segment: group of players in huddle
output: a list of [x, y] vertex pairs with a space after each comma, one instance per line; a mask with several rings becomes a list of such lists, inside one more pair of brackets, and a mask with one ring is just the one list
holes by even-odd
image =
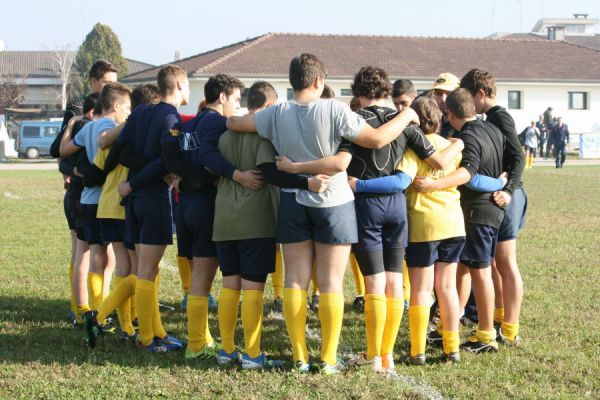
[[[159, 70], [156, 84], [143, 84], [132, 90], [118, 81], [115, 67], [104, 59], [95, 62], [88, 77], [92, 93], [85, 98], [80, 117], [71, 109], [65, 113], [65, 124], [52, 149], [65, 179], [64, 207], [73, 241], [70, 268], [71, 308], [74, 325], [85, 327], [89, 347], [110, 328], [109, 316], [116, 310], [122, 338], [149, 352], [169, 352], [185, 348], [185, 359], [212, 358], [220, 365], [239, 363], [244, 370], [280, 367], [284, 363], [261, 352], [265, 282], [272, 273], [276, 300], [282, 308], [293, 357], [293, 369], [299, 372], [339, 373], [351, 365], [394, 374], [394, 348], [405, 305], [404, 286], [411, 282], [407, 300], [411, 364], [426, 364], [426, 343], [442, 347], [441, 361], [460, 362], [460, 349], [477, 353], [498, 351], [498, 343], [517, 345], [523, 286], [516, 260], [516, 238], [524, 220], [528, 200], [520, 181], [525, 162], [513, 120], [497, 102], [493, 75], [481, 69], [470, 70], [461, 80], [449, 73], [440, 74], [430, 90], [418, 95], [410, 80], [391, 82], [383, 69], [371, 66], [361, 68], [353, 78], [351, 107], [331, 97], [325, 65], [317, 56], [305, 53], [291, 59], [288, 75], [295, 97], [281, 103], [271, 83], [256, 81], [247, 92], [247, 115], [238, 115], [244, 85], [236, 78], [218, 73], [204, 84], [204, 99], [196, 116], [179, 115], [178, 107], [189, 103], [190, 89], [186, 71], [172, 64]], [[184, 291], [189, 334], [185, 342], [167, 333], [161, 321], [158, 298], [159, 266], [167, 245], [171, 245], [175, 225], [178, 260]], [[344, 361], [337, 354], [344, 310], [343, 279], [349, 259], [362, 292], [356, 302], [365, 310], [366, 350]], [[320, 360], [311, 364], [305, 337], [310, 279], [319, 288], [318, 309], [322, 338]], [[224, 280], [218, 299], [219, 345], [212, 337], [208, 323], [211, 288], [218, 268]], [[477, 330], [460, 346], [459, 322], [470, 296], [476, 301], [478, 319]], [[234, 340], [240, 301], [244, 344], [239, 352]], [[439, 309], [438, 325], [430, 329], [430, 320], [436, 315]], [[396, 109], [387, 106], [391, 96]]]

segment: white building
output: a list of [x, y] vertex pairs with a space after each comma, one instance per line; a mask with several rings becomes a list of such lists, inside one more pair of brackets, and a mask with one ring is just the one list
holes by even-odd
[[[331, 86], [340, 100], [349, 101], [351, 97], [350, 85], [354, 75], [361, 66], [375, 65], [385, 69], [392, 80], [402, 78], [411, 79], [419, 90], [430, 89], [435, 78], [440, 72], [452, 72], [460, 78], [469, 70], [476, 67], [490, 71], [496, 79], [498, 100], [514, 117], [518, 130], [523, 128], [550, 106], [554, 108], [554, 115], [563, 117], [573, 133], [600, 132], [600, 51], [562, 41], [541, 39], [463, 38], [327, 35], [270, 33], [174, 62], [188, 71], [192, 93], [190, 105], [181, 108], [182, 113], [195, 113], [203, 95], [203, 85], [209, 77], [218, 73], [224, 73], [240, 78], [248, 87], [257, 80], [268, 80], [277, 89], [280, 99], [290, 98], [292, 93], [288, 78], [288, 69], [291, 58], [303, 52], [315, 53], [324, 61], [328, 70], [327, 84]], [[121, 80], [128, 84], [154, 82], [160, 66], [128, 76]]]

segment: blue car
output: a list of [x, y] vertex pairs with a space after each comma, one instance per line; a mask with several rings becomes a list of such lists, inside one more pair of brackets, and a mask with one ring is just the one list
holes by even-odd
[[61, 127], [61, 121], [52, 122], [48, 121], [21, 121], [16, 147], [19, 157], [25, 157], [29, 159], [34, 159], [43, 156], [50, 156], [50, 148]]

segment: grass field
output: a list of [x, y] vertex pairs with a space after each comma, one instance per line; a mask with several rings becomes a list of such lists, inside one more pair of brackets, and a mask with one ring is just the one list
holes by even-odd
[[[436, 362], [439, 350], [427, 350], [431, 362], [424, 367], [412, 367], [398, 362], [399, 379], [389, 380], [367, 371], [352, 371], [339, 376], [297, 375], [290, 372], [252, 372], [218, 369], [214, 363], [184, 361], [183, 354], [149, 355], [120, 343], [116, 337], [104, 338], [93, 352], [83, 345], [82, 332], [73, 330], [65, 321], [68, 305], [67, 267], [69, 256], [69, 241], [62, 211], [62, 182], [55, 171], [0, 171], [0, 398], [247, 398], [251, 399], [272, 398], [301, 399], [348, 398], [469, 398], [490, 399], [513, 398], [600, 398], [600, 179], [600, 167], [573, 167], [560, 170], [552, 168], [535, 168], [524, 173], [524, 180], [529, 196], [528, 222], [519, 242], [519, 260], [526, 286], [521, 325], [522, 346], [512, 349], [502, 348], [498, 355], [464, 355], [460, 365], [443, 365]], [[341, 342], [341, 351], [354, 352], [364, 349], [364, 330], [362, 316], [352, 311], [353, 284], [349, 272], [346, 284], [346, 310]], [[291, 356], [282, 320], [266, 317], [263, 338], [264, 349], [289, 361]], [[174, 251], [170, 247], [165, 258], [167, 265], [162, 275], [160, 301], [178, 308], [181, 294], [175, 263]], [[179, 311], [163, 312], [163, 321], [170, 332], [185, 339], [187, 331], [184, 314]], [[408, 347], [408, 328], [404, 317], [396, 348], [397, 355], [404, 360]], [[309, 343], [312, 358], [318, 358], [319, 339], [312, 334]], [[310, 332], [318, 332], [318, 318], [309, 313]], [[216, 315], [211, 314], [210, 324], [214, 337], [218, 334]]]

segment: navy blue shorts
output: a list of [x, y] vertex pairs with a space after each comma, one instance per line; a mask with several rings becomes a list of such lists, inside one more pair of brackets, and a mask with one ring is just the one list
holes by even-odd
[[513, 240], [517, 238], [519, 232], [525, 225], [528, 202], [527, 194], [523, 188], [518, 188], [513, 193], [512, 198], [505, 210], [504, 218], [499, 228], [498, 238], [498, 242]]
[[259, 238], [253, 239], [227, 241], [220, 241], [216, 242], [218, 257], [223, 276], [241, 275], [242, 278], [250, 281], [263, 283], [266, 282], [267, 275], [275, 271], [275, 262], [276, 246], [275, 238]]
[[352, 244], [358, 241], [355, 209], [353, 201], [338, 206], [323, 208], [310, 207], [297, 203], [295, 193], [281, 192], [278, 216], [277, 237], [277, 243], [295, 243], [310, 240], [327, 244]]
[[171, 207], [168, 199], [157, 197], [134, 197], [128, 196], [124, 202], [125, 208], [125, 238], [126, 242], [137, 244], [156, 245], [168, 245], [172, 244], [172, 226]]
[[103, 245], [106, 243], [102, 237], [98, 218], [96, 217], [98, 205], [96, 204], [81, 204], [81, 215], [80, 220], [82, 224], [82, 228], [78, 232], [77, 239], [88, 242], [89, 245]]
[[216, 195], [204, 195], [182, 196], [179, 202], [175, 208], [175, 221], [177, 240], [178, 256], [190, 259], [194, 257], [217, 257], [216, 243], [212, 241], [213, 226], [215, 211], [215, 201]]
[[460, 256], [460, 263], [464, 264], [471, 268], [479, 269], [489, 267], [493, 258], [494, 258], [498, 235], [498, 229], [487, 225], [469, 223], [465, 223], [466, 236], [466, 240], [464, 248]]
[[125, 224], [124, 220], [117, 219], [99, 218], [100, 228], [103, 240], [108, 243], [119, 242], [125, 242]]
[[355, 200], [355, 204], [358, 233], [358, 243], [353, 244], [352, 248], [354, 253], [380, 251], [384, 249], [393, 248], [406, 248], [408, 244], [408, 230], [406, 200], [404, 193], [400, 192], [390, 196], [374, 197], [357, 196]]
[[460, 259], [461, 254], [465, 245], [466, 238], [462, 236], [435, 241], [423, 242], [409, 242], [406, 252], [407, 267], [427, 267], [431, 266], [436, 262], [453, 263], [457, 263]]

